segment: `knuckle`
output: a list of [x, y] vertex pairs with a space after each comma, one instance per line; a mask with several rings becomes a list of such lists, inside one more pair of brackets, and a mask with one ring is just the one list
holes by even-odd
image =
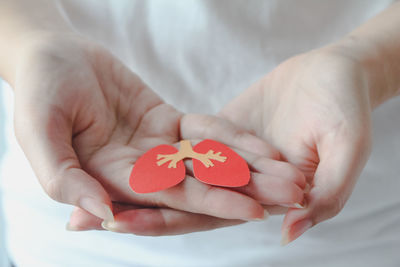
[[280, 188], [284, 189], [280, 194], [275, 196], [274, 199], [276, 203], [271, 203], [271, 198], [269, 194], [268, 193], [268, 198], [265, 199], [270, 201], [268, 201], [269, 204], [290, 203], [301, 203], [303, 200], [304, 196], [303, 192], [298, 186], [294, 185], [287, 181], [281, 180], [279, 187]]
[[62, 192], [61, 187], [62, 189], [61, 180], [57, 178], [52, 178], [45, 184], [44, 188], [49, 197], [56, 201], [62, 202], [63, 201]]
[[[141, 223], [131, 224], [128, 231], [136, 235], [147, 236], [162, 236], [166, 234], [170, 231], [171, 226], [168, 223], [162, 211], [160, 210], [156, 210], [158, 211], [151, 211], [148, 215], [147, 213], [148, 219], [148, 223], [146, 224]], [[157, 218], [155, 221], [153, 216]]]
[[148, 231], [150, 232], [152, 236], [162, 236], [168, 233], [168, 230], [169, 228], [165, 220], [161, 220], [161, 221], [158, 225], [154, 226], [151, 230]]
[[302, 190], [298, 187], [294, 185], [290, 186], [287, 186], [288, 190], [288, 195], [289, 201], [296, 203], [300, 203], [303, 202], [304, 195]]
[[255, 156], [257, 157], [246, 159], [246, 160], [248, 163], [250, 165], [255, 169], [265, 174], [266, 173], [270, 173], [270, 169], [275, 170], [278, 168], [278, 172], [280, 173], [280, 169], [279, 166], [277, 167], [278, 163], [280, 166], [281, 162], [271, 160], [271, 159], [264, 156]]
[[275, 149], [268, 149], [269, 153], [268, 151], [268, 157], [274, 160], [280, 160], [281, 156], [279, 151]]
[[258, 157], [247, 159], [246, 158], [247, 163], [255, 169], [258, 170], [260, 166], [268, 166], [269, 162], [269, 160], [267, 158], [259, 156], [256, 156]]
[[291, 164], [286, 162], [283, 162], [282, 164], [284, 169], [281, 171], [286, 173], [284, 174], [290, 179], [295, 182], [303, 182], [305, 181], [305, 177], [303, 173], [301, 171]]
[[[267, 144], [260, 144], [260, 146], [258, 146], [259, 153], [261, 153], [260, 155], [265, 158], [272, 160], [280, 160], [281, 158], [280, 152], [278, 151], [274, 148]], [[242, 134], [245, 136], [248, 134], [246, 133]]]
[[326, 213], [328, 218], [331, 218], [339, 214], [341, 210], [342, 210], [344, 206], [344, 202], [340, 196], [330, 196], [329, 198], [325, 198], [320, 201], [320, 208], [322, 209], [323, 213]]
[[204, 211], [208, 211], [212, 209], [213, 209], [213, 203], [217, 203], [213, 200], [215, 200], [215, 193], [217, 192], [215, 187], [211, 186], [207, 186], [207, 187], [203, 192], [201, 197], [201, 201], [197, 203], [198, 209], [199, 209], [204, 212]]
[[302, 188], [304, 188], [306, 184], [306, 178], [304, 174], [294, 166], [290, 165], [289, 169], [291, 180]]
[[159, 214], [160, 218], [153, 229], [153, 231], [156, 236], [160, 236], [165, 234], [167, 231], [168, 233], [169, 225], [165, 216], [163, 212], [160, 209]]
[[131, 233], [138, 236], [151, 236], [156, 237], [165, 235], [165, 229], [162, 227], [146, 226], [148, 227], [142, 228], [134, 228], [130, 230]]

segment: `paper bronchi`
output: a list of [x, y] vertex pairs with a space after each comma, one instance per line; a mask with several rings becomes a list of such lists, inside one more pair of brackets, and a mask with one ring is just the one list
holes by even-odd
[[149, 150], [137, 160], [132, 170], [129, 181], [130, 186], [135, 193], [150, 193], [160, 191], [174, 186], [183, 181], [186, 175], [186, 169], [183, 160], [190, 157], [193, 161], [193, 168], [194, 176], [202, 182], [212, 185], [228, 187], [239, 187], [248, 184], [250, 177], [250, 172], [246, 161], [230, 148], [225, 145], [213, 140], [206, 139], [196, 145], [192, 148], [190, 140], [181, 140], [179, 150], [170, 145], [160, 145]]

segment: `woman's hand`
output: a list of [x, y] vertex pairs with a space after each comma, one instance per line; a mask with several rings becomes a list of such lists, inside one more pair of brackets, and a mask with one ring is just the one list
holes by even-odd
[[284, 244], [294, 240], [315, 224], [334, 216], [342, 209], [352, 190], [367, 160], [371, 146], [371, 110], [392, 97], [400, 94], [400, 58], [399, 47], [400, 35], [398, 29], [400, 22], [400, 3], [394, 3], [384, 11], [362, 25], [338, 42], [321, 49], [291, 58], [283, 63], [227, 106], [221, 112], [222, 116], [255, 133], [279, 149], [284, 159], [293, 164], [303, 171], [312, 187], [306, 197], [308, 208], [301, 210], [289, 210], [282, 227]]
[[369, 156], [371, 145], [371, 118], [370, 77], [361, 63], [341, 53], [340, 47], [328, 47], [291, 58], [280, 65], [224, 108], [221, 112], [221, 116], [250, 131], [270, 143], [281, 152], [282, 158], [298, 167], [305, 175], [312, 188], [306, 196], [307, 209], [290, 209], [285, 218], [282, 230], [284, 244], [294, 240], [312, 226], [338, 214], [349, 197], [358, 178]]
[[[278, 153], [262, 140], [243, 131], [226, 121], [214, 117], [199, 115], [184, 115], [165, 103], [135, 75], [103, 48], [76, 35], [40, 35], [27, 41], [20, 54], [15, 74], [15, 127], [17, 137], [45, 191], [55, 200], [77, 206], [109, 223], [113, 222], [113, 215], [110, 209], [112, 202], [151, 207], [171, 208], [170, 214], [183, 214], [187, 217], [193, 213], [236, 220], [227, 224], [237, 223], [241, 220], [256, 220], [264, 217], [264, 210], [261, 204], [272, 205], [282, 204], [292, 206], [303, 201], [304, 175], [289, 164], [275, 161]], [[182, 139], [196, 139], [212, 138], [230, 145], [250, 163], [252, 168], [252, 182], [247, 186], [233, 191], [204, 184], [189, 176], [179, 185], [160, 192], [148, 194], [136, 194], [130, 188], [128, 183], [130, 172], [137, 158], [151, 148], [160, 144], [176, 145]], [[186, 231], [198, 230], [200, 220], [191, 220], [197, 223], [196, 227], [185, 227]]]
[[[261, 203], [270, 214], [282, 214], [286, 212], [288, 207], [302, 208], [305, 183], [304, 175], [298, 170], [287, 163], [273, 160], [279, 158], [279, 153], [263, 141], [243, 131], [227, 121], [215, 117], [191, 114], [185, 116], [181, 122], [181, 133], [184, 138], [205, 136], [222, 142], [228, 140], [235, 147], [244, 146], [245, 150], [233, 148], [249, 162], [252, 178], [247, 186], [230, 189], [246, 194]], [[141, 205], [124, 204], [113, 202], [115, 217], [115, 222], [102, 222], [102, 220], [79, 208], [75, 209], [72, 214], [67, 229], [78, 231], [95, 229], [100, 230], [104, 228], [111, 231], [141, 235], [171, 235], [208, 230], [239, 224], [246, 221], [240, 220], [231, 220], [200, 214], [191, 213], [165, 207], [155, 209]], [[225, 209], [231, 209], [235, 206], [226, 200], [222, 203]], [[190, 160], [186, 166], [189, 173], [193, 172]], [[179, 187], [170, 190], [180, 191]]]

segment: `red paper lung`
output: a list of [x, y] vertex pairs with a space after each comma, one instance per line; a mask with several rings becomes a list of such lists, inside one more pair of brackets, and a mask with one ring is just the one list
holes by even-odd
[[246, 161], [240, 157], [237, 153], [225, 145], [212, 140], [204, 140], [192, 148], [189, 140], [182, 140], [180, 150], [168, 145], [160, 145], [150, 150], [138, 159], [133, 168], [130, 176], [129, 183], [133, 191], [137, 193], [148, 193], [160, 191], [176, 185], [182, 181], [185, 177], [185, 167], [183, 161], [184, 157], [193, 159], [193, 166], [194, 176], [202, 182], [213, 185], [228, 187], [239, 187], [248, 184], [250, 177], [250, 172]]
[[193, 159], [194, 176], [201, 181], [208, 184], [227, 187], [239, 187], [248, 184], [250, 177], [250, 172], [246, 161], [242, 158], [234, 151], [225, 145], [212, 140], [204, 140], [193, 147], [193, 150], [198, 153], [204, 154], [211, 150], [215, 152], [221, 152], [221, 155], [226, 157], [225, 162], [216, 161], [211, 159], [214, 165], [211, 167], [206, 167], [200, 160]]
[[175, 147], [168, 145], [160, 145], [148, 151], [136, 161], [131, 173], [129, 183], [133, 191], [137, 193], [148, 193], [160, 191], [176, 185], [182, 181], [185, 177], [185, 167], [183, 161], [178, 161], [175, 168], [168, 168], [169, 163], [165, 163], [159, 166], [157, 164], [159, 154], [173, 154], [179, 152]]

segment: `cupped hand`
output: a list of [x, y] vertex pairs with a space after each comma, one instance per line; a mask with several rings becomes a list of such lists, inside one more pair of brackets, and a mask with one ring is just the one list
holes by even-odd
[[[118, 203], [128, 204], [130, 214], [135, 211], [134, 206], [151, 207], [161, 207], [159, 211], [146, 209], [157, 213], [153, 218], [159, 225], [165, 223], [165, 218], [158, 215], [165, 211], [175, 219], [169, 225], [185, 222], [180, 216], [197, 219], [197, 224], [179, 228], [179, 233], [204, 229], [198, 222], [212, 218], [217, 217], [225, 220], [208, 224], [210, 228], [237, 223], [241, 220], [256, 220], [264, 217], [264, 210], [261, 204], [272, 205], [282, 204], [292, 206], [303, 201], [304, 176], [289, 164], [275, 161], [278, 153], [265, 142], [218, 118], [199, 115], [184, 115], [165, 103], [134, 74], [105, 49], [78, 36], [64, 34], [60, 36], [31, 37], [21, 49], [14, 80], [15, 96], [15, 127], [17, 137], [41, 184], [50, 197], [58, 201], [76, 206], [108, 223], [113, 222], [112, 202], [119, 212]], [[151, 148], [160, 144], [176, 145], [180, 139], [198, 139], [211, 138], [231, 146], [252, 165], [252, 183], [235, 191], [206, 185], [188, 176], [180, 185], [160, 192], [148, 194], [136, 194], [129, 188], [128, 181], [130, 172], [137, 158]], [[136, 230], [138, 234], [161, 234], [173, 232], [172, 228], [162, 230], [152, 229]], [[148, 218], [148, 211], [143, 218]], [[278, 194], [276, 188], [282, 191]]]
[[[267, 210], [266, 215], [273, 214], [282, 214], [286, 212], [288, 207], [302, 208], [304, 197], [305, 177], [300, 171], [288, 164], [274, 159], [279, 158], [279, 154], [265, 142], [251, 135], [225, 120], [210, 116], [188, 114], [181, 121], [181, 133], [185, 138], [191, 136], [196, 144], [196, 138], [203, 136], [219, 141], [230, 140], [231, 147], [242, 146], [249, 151], [234, 148], [241, 156], [247, 160], [251, 170], [251, 180], [247, 186], [231, 189], [251, 197], [258, 202]], [[111, 223], [105, 223], [81, 208], [77, 208], [73, 211], [67, 229], [72, 230], [100, 230], [104, 228], [111, 231], [141, 235], [173, 235], [208, 230], [239, 224], [246, 221], [220, 218], [220, 214], [212, 216], [187, 212], [166, 207], [157, 208], [113, 202], [115, 221]], [[221, 213], [224, 213], [223, 209], [237, 208], [227, 199], [223, 199]], [[188, 161], [186, 165], [189, 174], [193, 174], [192, 161]], [[181, 191], [180, 186], [169, 189]], [[211, 201], [219, 201], [214, 196]], [[199, 200], [205, 204], [204, 198]], [[213, 190], [215, 187], [206, 186]]]
[[339, 48], [331, 46], [291, 58], [280, 65], [226, 106], [221, 112], [221, 116], [254, 133], [268, 142], [280, 151], [283, 160], [293, 164], [304, 173], [312, 189], [305, 196], [307, 203], [306, 209], [289, 209], [282, 227], [283, 237], [282, 242], [285, 244], [297, 238], [312, 226], [338, 214], [351, 194], [352, 190], [368, 158], [371, 145], [371, 109], [368, 78], [361, 63], [344, 54]]

